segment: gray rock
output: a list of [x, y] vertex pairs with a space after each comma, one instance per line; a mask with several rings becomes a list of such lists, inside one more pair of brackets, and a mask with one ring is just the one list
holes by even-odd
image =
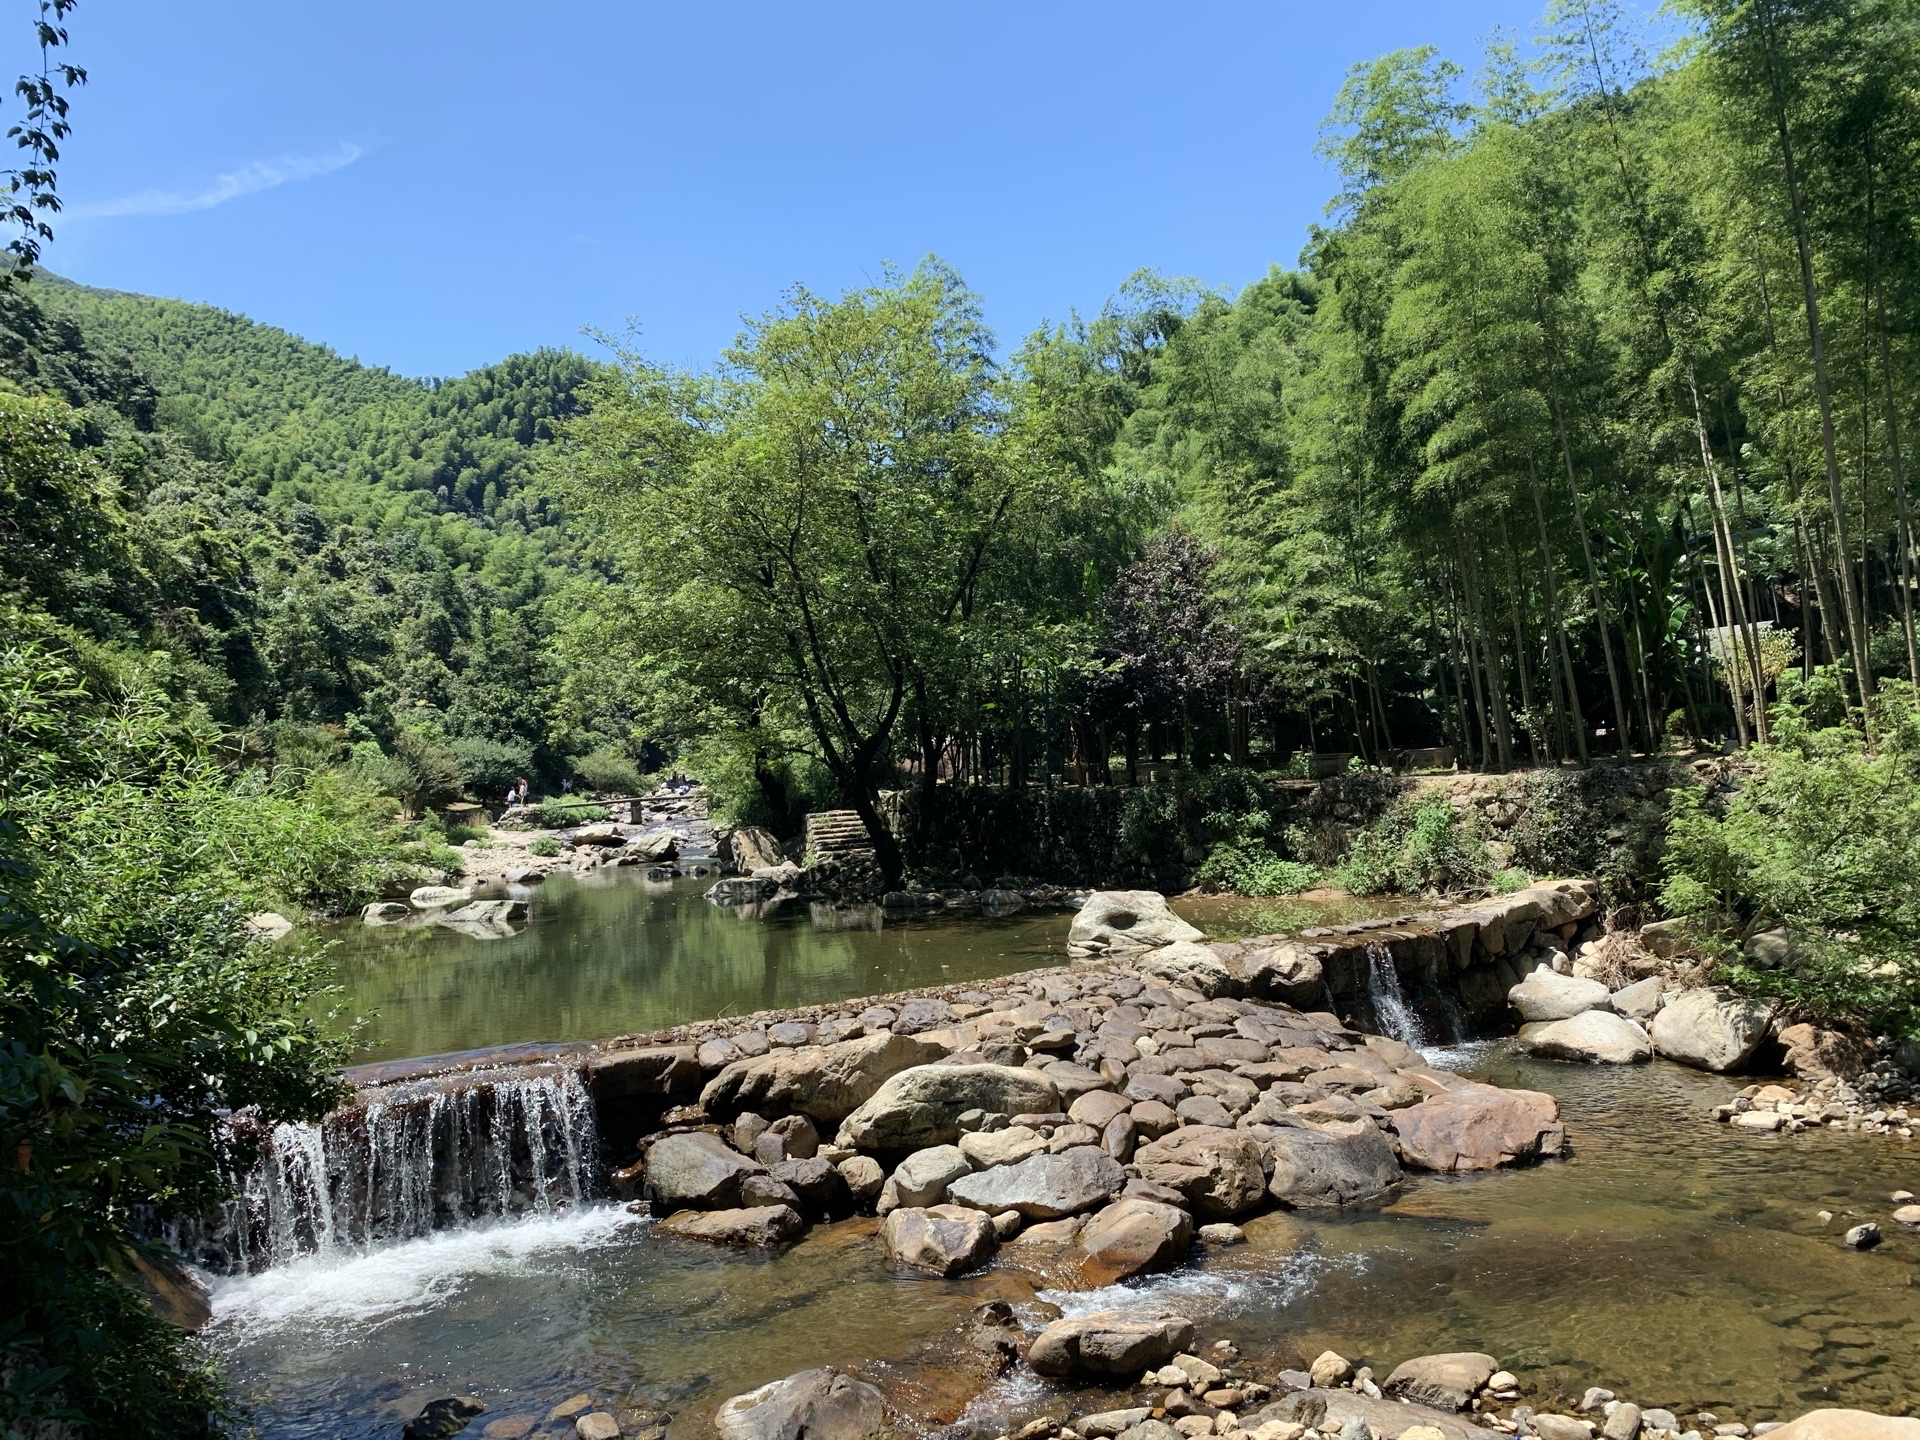
[[1106, 1206], [1090, 1219], [1077, 1238], [1082, 1254], [1078, 1267], [1082, 1282], [1095, 1289], [1138, 1274], [1168, 1269], [1184, 1261], [1191, 1248], [1194, 1227], [1188, 1213], [1176, 1207], [1136, 1198], [1122, 1198]]
[[413, 912], [407, 904], [396, 902], [373, 902], [364, 907], [362, 914], [363, 924], [370, 926], [380, 926], [390, 924], [408, 917]]
[[771, 1177], [788, 1187], [796, 1196], [803, 1214], [812, 1219], [832, 1218], [845, 1214], [851, 1207], [849, 1188], [838, 1170], [824, 1158], [810, 1157], [787, 1159], [769, 1167]]
[[877, 1092], [888, 1078], [914, 1067], [933, 1064], [947, 1053], [943, 1045], [909, 1036], [883, 1033], [830, 1045], [780, 1049], [726, 1065], [701, 1091], [701, 1104], [708, 1114], [722, 1120], [747, 1110], [774, 1114], [799, 1113], [819, 1123], [839, 1123]]
[[443, 886], [421, 886], [412, 891], [409, 896], [409, 902], [416, 909], [443, 908], [470, 900], [473, 892], [469, 889]]
[[1626, 1064], [1650, 1062], [1654, 1051], [1647, 1033], [1633, 1021], [1610, 1011], [1593, 1009], [1564, 1020], [1523, 1026], [1518, 1039], [1529, 1052], [1543, 1058], [1582, 1063]]
[[503, 878], [509, 885], [535, 885], [542, 884], [546, 877], [546, 870], [537, 866], [518, 866], [503, 871]]
[[1229, 993], [1233, 987], [1233, 978], [1227, 967], [1211, 949], [1199, 942], [1176, 940], [1153, 950], [1135, 963], [1135, 969], [1142, 975], [1195, 990], [1209, 998]]
[[991, 1217], [976, 1209], [944, 1204], [928, 1208], [910, 1207], [896, 1209], [888, 1214], [882, 1228], [882, 1239], [890, 1257], [899, 1263], [950, 1279], [985, 1264], [997, 1249], [999, 1238]]
[[1622, 1015], [1644, 1023], [1654, 1015], [1663, 1003], [1667, 982], [1663, 977], [1655, 975], [1633, 983], [1613, 993], [1610, 999], [1611, 1008]]
[[1592, 1440], [1593, 1428], [1591, 1422], [1574, 1417], [1552, 1414], [1536, 1414], [1530, 1418], [1529, 1424], [1541, 1440]]
[[1191, 1345], [1195, 1327], [1190, 1320], [1173, 1312], [1143, 1308], [1138, 1310], [1107, 1310], [1055, 1321], [1031, 1342], [1027, 1361], [1038, 1374], [1056, 1378], [1074, 1375], [1137, 1377], [1143, 1369], [1160, 1367]]
[[1745, 1063], [1766, 1038], [1772, 1014], [1771, 1006], [1763, 1002], [1710, 989], [1687, 990], [1669, 999], [1653, 1020], [1652, 1041], [1658, 1055], [1697, 1068], [1718, 1072], [1733, 1070]]
[[973, 1168], [967, 1157], [958, 1146], [942, 1145], [915, 1152], [900, 1164], [886, 1182], [878, 1203], [878, 1213], [884, 1216], [899, 1207], [922, 1208], [944, 1201], [951, 1182], [971, 1173]]
[[705, 1131], [668, 1135], [647, 1148], [643, 1195], [660, 1212], [683, 1209], [719, 1210], [733, 1208], [739, 1204], [742, 1183], [747, 1177], [766, 1173], [763, 1166], [728, 1147], [719, 1137]]
[[1197, 1215], [1206, 1220], [1232, 1219], [1257, 1207], [1264, 1198], [1267, 1184], [1260, 1146], [1251, 1136], [1241, 1130], [1201, 1125], [1184, 1126], [1136, 1150], [1133, 1165], [1140, 1179], [1178, 1191]]
[[1141, 1421], [1120, 1433], [1118, 1440], [1186, 1440], [1181, 1431], [1161, 1420], [1149, 1418]]
[[1118, 953], [1153, 948], [1179, 941], [1204, 941], [1204, 933], [1172, 913], [1163, 895], [1149, 891], [1110, 891], [1091, 894], [1073, 919], [1068, 938], [1069, 952], [1080, 955]]
[[870, 1098], [845, 1118], [838, 1136], [840, 1144], [864, 1150], [909, 1150], [956, 1142], [960, 1134], [958, 1116], [971, 1108], [1006, 1114], [1048, 1114], [1060, 1111], [1059, 1095], [1053, 1084], [1037, 1072], [1016, 1067], [983, 1064], [977, 1065], [920, 1065], [889, 1077]]
[[1601, 1431], [1607, 1440], [1637, 1440], [1642, 1428], [1643, 1418], [1640, 1408], [1629, 1402], [1618, 1404], [1606, 1418]]
[[970, 1174], [951, 1183], [948, 1193], [953, 1203], [992, 1213], [1013, 1209], [1029, 1220], [1050, 1221], [1089, 1210], [1120, 1194], [1127, 1182], [1126, 1172], [1117, 1161], [1096, 1146], [1081, 1146], [1055, 1154], [1037, 1154], [1015, 1164]]
[[1152, 1413], [1149, 1407], [1142, 1406], [1097, 1413], [1079, 1417], [1073, 1421], [1073, 1427], [1079, 1434], [1101, 1440], [1109, 1440], [1147, 1420]]
[[1457, 1412], [1467, 1409], [1499, 1367], [1494, 1357], [1479, 1352], [1452, 1352], [1416, 1357], [1397, 1366], [1381, 1387], [1385, 1394]]
[[1378, 1198], [1402, 1178], [1402, 1170], [1386, 1137], [1369, 1121], [1356, 1121], [1344, 1134], [1306, 1127], [1278, 1129], [1265, 1143], [1272, 1169], [1267, 1191], [1278, 1201], [1294, 1208], [1326, 1208], [1362, 1204]]
[[1509, 1001], [1525, 1022], [1548, 1022], [1566, 1019], [1609, 1003], [1610, 996], [1606, 986], [1597, 981], [1559, 974], [1548, 966], [1540, 966], [1508, 992]]
[[714, 1418], [714, 1430], [721, 1440], [868, 1440], [885, 1432], [885, 1412], [882, 1392], [875, 1386], [830, 1367], [800, 1372], [723, 1402]]
[[1872, 1222], [1866, 1222], [1850, 1228], [1843, 1237], [1843, 1243], [1850, 1248], [1861, 1250], [1871, 1249], [1879, 1245], [1883, 1237], [1879, 1226]]
[[984, 1170], [1015, 1163], [1047, 1149], [1048, 1141], [1035, 1130], [1025, 1125], [1000, 1130], [968, 1132], [961, 1135], [958, 1147], [974, 1169]]

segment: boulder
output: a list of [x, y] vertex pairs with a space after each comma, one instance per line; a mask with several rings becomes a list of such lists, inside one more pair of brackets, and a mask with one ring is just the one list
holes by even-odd
[[251, 937], [271, 942], [281, 939], [292, 932], [294, 925], [292, 921], [277, 912], [265, 911], [249, 915], [244, 922], [244, 928]]
[[744, 1111], [773, 1115], [801, 1113], [818, 1122], [837, 1124], [873, 1096], [889, 1078], [913, 1067], [933, 1064], [947, 1053], [945, 1047], [928, 1040], [885, 1032], [835, 1044], [772, 1049], [766, 1054], [730, 1063], [711, 1079], [701, 1093], [701, 1107], [716, 1119], [727, 1119]]
[[1670, 998], [1653, 1020], [1652, 1042], [1658, 1055], [1697, 1068], [1720, 1073], [1736, 1069], [1748, 1060], [1767, 1037], [1773, 1009], [1766, 1002], [1703, 988], [1684, 991]]
[[1499, 1368], [1495, 1357], [1477, 1352], [1456, 1352], [1423, 1356], [1408, 1360], [1395, 1368], [1381, 1387], [1385, 1394], [1456, 1412], [1465, 1411]]
[[717, 1135], [699, 1131], [666, 1135], [652, 1144], [645, 1155], [644, 1197], [660, 1212], [688, 1209], [701, 1210], [728, 1210], [738, 1204], [742, 1184], [747, 1177], [766, 1173], [762, 1165], [730, 1148]]
[[1274, 1199], [1293, 1208], [1329, 1208], [1367, 1203], [1380, 1197], [1402, 1178], [1401, 1168], [1386, 1137], [1371, 1121], [1361, 1120], [1339, 1130], [1302, 1127], [1281, 1127], [1265, 1142], [1272, 1169], [1267, 1189]]
[[717, 1210], [682, 1210], [660, 1222], [657, 1228], [660, 1232], [716, 1243], [744, 1246], [765, 1247], [781, 1244], [798, 1237], [806, 1228], [804, 1218], [788, 1204], [774, 1204]]
[[967, 1065], [922, 1065], [900, 1071], [885, 1080], [876, 1092], [845, 1118], [838, 1135], [839, 1144], [865, 1150], [909, 1150], [956, 1142], [959, 1136], [958, 1116], [971, 1109], [1004, 1114], [1053, 1114], [1061, 1110], [1057, 1088], [1042, 1075], [1028, 1069], [990, 1064]]
[[1392, 1113], [1392, 1122], [1404, 1163], [1415, 1168], [1446, 1172], [1488, 1169], [1562, 1153], [1567, 1137], [1552, 1097], [1540, 1092], [1504, 1089], [1477, 1084], [1462, 1086]]
[[1783, 1048], [1786, 1067], [1800, 1078], [1810, 1081], [1829, 1079], [1855, 1080], [1866, 1070], [1872, 1059], [1871, 1045], [1843, 1031], [1821, 1028], [1805, 1021], [1782, 1028], [1778, 1037]]
[[1550, 967], [1542, 964], [1509, 991], [1508, 1000], [1525, 1022], [1549, 1022], [1566, 1019], [1609, 1003], [1610, 995], [1606, 986], [1598, 981], [1559, 974]]
[[727, 857], [734, 869], [749, 874], [758, 869], [780, 865], [785, 859], [777, 839], [764, 828], [748, 826], [734, 831], [729, 839]]
[[1193, 941], [1175, 941], [1155, 948], [1135, 963], [1134, 967], [1140, 975], [1195, 990], [1208, 997], [1217, 997], [1228, 993], [1233, 987], [1233, 978], [1225, 963], [1206, 945]]
[[586, 1063], [590, 1087], [598, 1104], [613, 1099], [690, 1093], [698, 1083], [700, 1071], [695, 1047], [687, 1046], [658, 1046], [603, 1051], [590, 1056]]
[[705, 897], [710, 903], [721, 906], [732, 907], [758, 904], [772, 899], [779, 893], [780, 885], [778, 881], [754, 876], [737, 876], [720, 879], [706, 891]]
[[577, 1440], [621, 1440], [621, 1430], [618, 1422], [610, 1412], [602, 1410], [579, 1415], [574, 1422], [574, 1433]]
[[944, 1203], [930, 1208], [904, 1207], [889, 1212], [882, 1227], [882, 1240], [890, 1257], [898, 1263], [950, 1279], [985, 1264], [998, 1247], [998, 1237], [991, 1217], [979, 1210]]
[[573, 828], [565, 837], [566, 841], [576, 846], [589, 846], [599, 848], [615, 848], [625, 846], [628, 838], [625, 832], [617, 825], [611, 822], [595, 822]]
[[1059, 1153], [1036, 1154], [1020, 1162], [970, 1174], [953, 1182], [947, 1191], [953, 1203], [994, 1214], [1013, 1209], [1029, 1221], [1052, 1221], [1097, 1207], [1123, 1191], [1128, 1177], [1120, 1164], [1096, 1145], [1070, 1148]]
[[1135, 1173], [1143, 1180], [1177, 1190], [1200, 1218], [1209, 1220], [1230, 1219], [1258, 1207], [1266, 1193], [1266, 1177], [1259, 1144], [1244, 1131], [1208, 1125], [1186, 1125], [1136, 1150], [1133, 1162]]
[[1021, 1161], [1048, 1148], [1048, 1141], [1035, 1130], [1026, 1126], [1011, 1126], [1004, 1130], [971, 1132], [960, 1135], [959, 1148], [974, 1169], [984, 1170]]
[[472, 899], [472, 891], [468, 889], [443, 886], [422, 886], [413, 890], [408, 897], [411, 905], [416, 909], [445, 908]]
[[472, 901], [436, 918], [449, 925], [467, 924], [500, 925], [525, 919], [528, 911], [527, 901], [519, 899]]
[[1076, 1375], [1137, 1377], [1144, 1369], [1161, 1367], [1192, 1344], [1195, 1328], [1191, 1320], [1166, 1310], [1141, 1309], [1101, 1311], [1053, 1322], [1034, 1339], [1027, 1354], [1030, 1367], [1039, 1374], [1056, 1378]]
[[782, 1160], [768, 1166], [771, 1178], [785, 1185], [799, 1200], [803, 1214], [812, 1219], [836, 1218], [845, 1215], [851, 1208], [850, 1188], [839, 1171], [825, 1158], [808, 1157]]
[[404, 903], [388, 901], [371, 903], [364, 907], [362, 914], [363, 924], [370, 926], [379, 926], [391, 924], [404, 919], [412, 913], [410, 906]]
[[1654, 975], [1628, 985], [1612, 994], [1609, 1003], [1614, 1011], [1644, 1024], [1655, 1014], [1663, 1003], [1667, 982], [1662, 976]]
[[1768, 1440], [1853, 1440], [1920, 1440], [1920, 1419], [1885, 1416], [1861, 1410], [1833, 1408], [1811, 1411], [1771, 1432]]
[[1519, 1034], [1520, 1043], [1531, 1053], [1544, 1058], [1575, 1062], [1618, 1064], [1640, 1063], [1652, 1060], [1652, 1045], [1645, 1030], [1631, 1020], [1610, 1011], [1594, 1009], [1563, 1020], [1523, 1026]]
[[1163, 895], [1150, 891], [1110, 891], [1091, 894], [1073, 919], [1068, 938], [1069, 953], [1084, 955], [1119, 953], [1153, 948], [1181, 941], [1203, 941], [1204, 933], [1173, 913]]
[[527, 886], [542, 884], [546, 877], [546, 869], [536, 866], [519, 866], [504, 870], [502, 878], [507, 884]]
[[883, 1394], [877, 1387], [829, 1367], [803, 1371], [723, 1402], [713, 1419], [714, 1432], [723, 1440], [868, 1440], [885, 1432]]
[[656, 831], [625, 837], [623, 848], [624, 857], [640, 863], [652, 863], [676, 858], [678, 845], [677, 837], [669, 831]]
[[1187, 1212], [1173, 1206], [1136, 1198], [1122, 1198], [1108, 1205], [1091, 1218], [1077, 1237], [1082, 1254], [1078, 1266], [1082, 1281], [1092, 1287], [1104, 1286], [1140, 1273], [1169, 1269], [1184, 1260], [1192, 1246], [1193, 1224]]
[[1302, 946], [1288, 943], [1252, 952], [1245, 960], [1245, 977], [1250, 993], [1300, 1007], [1318, 1006], [1323, 1002], [1324, 980], [1321, 961]]
[[951, 1182], [971, 1173], [973, 1168], [967, 1156], [956, 1145], [940, 1145], [916, 1152], [903, 1161], [885, 1183], [878, 1204], [878, 1213], [883, 1216], [898, 1208], [924, 1207], [944, 1201]]
[[863, 1207], [877, 1200], [884, 1187], [885, 1175], [878, 1162], [868, 1156], [856, 1155], [840, 1162], [835, 1168], [847, 1188], [851, 1200], [858, 1207]]

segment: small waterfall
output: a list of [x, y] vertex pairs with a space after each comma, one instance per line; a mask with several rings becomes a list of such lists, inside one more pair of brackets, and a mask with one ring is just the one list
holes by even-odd
[[1428, 1043], [1418, 1019], [1405, 997], [1394, 960], [1387, 946], [1375, 940], [1367, 945], [1369, 968], [1368, 991], [1377, 1022], [1385, 1034], [1417, 1049]]
[[599, 1140], [594, 1106], [580, 1070], [566, 1069], [553, 1073], [477, 1073], [426, 1085], [413, 1085], [334, 1112], [317, 1124], [282, 1123], [262, 1140], [258, 1159], [239, 1186], [239, 1195], [207, 1219], [176, 1227], [171, 1237], [176, 1250], [209, 1270], [253, 1273], [303, 1257], [362, 1254], [376, 1245], [497, 1217], [554, 1212], [593, 1198], [599, 1166]]

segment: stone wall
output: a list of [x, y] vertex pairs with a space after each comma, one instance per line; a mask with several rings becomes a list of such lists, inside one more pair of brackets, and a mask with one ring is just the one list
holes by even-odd
[[[1414, 776], [1359, 772], [1318, 780], [1263, 780], [1237, 771], [1237, 785], [1200, 774], [1133, 788], [1064, 786], [1018, 791], [995, 787], [941, 788], [930, 815], [918, 791], [896, 797], [890, 813], [911, 867], [933, 880], [973, 873], [989, 884], [1004, 876], [1101, 887], [1148, 887], [1171, 893], [1187, 889], [1213, 840], [1206, 817], [1216, 805], [1244, 804], [1249, 793], [1269, 809], [1292, 857], [1330, 868], [1342, 861], [1357, 832], [1399, 801], [1442, 792], [1491, 850], [1496, 870], [1517, 866], [1535, 874], [1596, 876], [1611, 901], [1639, 899], [1659, 870], [1668, 790], [1716, 774], [1719, 762], [1644, 761], [1627, 766]], [[1220, 788], [1241, 792], [1222, 802]]]

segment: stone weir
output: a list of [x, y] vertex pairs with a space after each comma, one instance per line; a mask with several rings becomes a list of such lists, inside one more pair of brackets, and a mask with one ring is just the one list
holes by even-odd
[[[1204, 945], [1225, 973], [1224, 984], [1301, 1007], [1326, 1007], [1360, 1029], [1416, 1045], [1443, 1045], [1514, 1029], [1508, 992], [1542, 964], [1564, 972], [1580, 946], [1599, 939], [1598, 884], [1587, 879], [1542, 883], [1511, 894], [1389, 918]], [[1177, 973], [1182, 951], [1164, 951], [1153, 964]]]
[[[595, 1042], [524, 1044], [364, 1065], [345, 1072], [354, 1097], [316, 1124], [281, 1124], [265, 1135], [236, 1134], [261, 1146], [234, 1202], [171, 1237], [184, 1256], [215, 1272], [257, 1271], [306, 1256], [348, 1254], [446, 1229], [638, 1193], [631, 1160], [663, 1132], [714, 1125], [750, 1108], [832, 1125], [852, 1113], [891, 1076], [912, 1066], [981, 1064], [1030, 1070], [1066, 1111], [1075, 1097], [1096, 1091], [1130, 1097], [1101, 1124], [1142, 1106], [1148, 1129], [1169, 1134], [1191, 1124], [1235, 1127], [1261, 1105], [1267, 1122], [1343, 1126], [1395, 1131], [1391, 1114], [1464, 1085], [1407, 1048], [1507, 1027], [1506, 991], [1534, 966], [1575, 942], [1596, 906], [1590, 882], [1561, 882], [1442, 911], [1286, 936], [1208, 943], [1151, 892], [1096, 893], [1077, 916], [1070, 944], [1076, 962], [971, 985], [932, 987], [833, 1005], [764, 1012]], [[814, 1142], [798, 1135], [767, 1140], [768, 1159], [809, 1159]], [[1545, 1122], [1517, 1150], [1553, 1153], [1551, 1101]], [[1087, 1127], [1060, 1114], [1062, 1137]]]

